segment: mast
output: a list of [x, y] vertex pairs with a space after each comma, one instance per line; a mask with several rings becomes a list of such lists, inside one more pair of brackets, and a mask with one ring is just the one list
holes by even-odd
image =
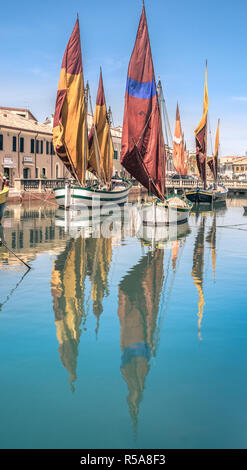
[[219, 125], [220, 119], [218, 119], [217, 129], [216, 133], [215, 144], [215, 151], [213, 157], [208, 160], [208, 165], [213, 175], [214, 180], [215, 184], [218, 178], [218, 161], [219, 143]]
[[111, 181], [110, 174], [110, 169], [111, 151], [111, 124], [112, 120], [111, 119], [111, 108], [109, 105], [108, 114], [108, 122], [109, 126], [108, 133], [108, 150], [107, 167], [107, 172], [108, 178], [107, 177], [107, 182], [109, 185]]
[[88, 102], [89, 88], [88, 81], [86, 87], [86, 88], [84, 96], [85, 106], [85, 111], [86, 117], [84, 125], [84, 161], [83, 170], [82, 183], [84, 187], [86, 184], [86, 175], [87, 165], [87, 161], [88, 153], [87, 155], [88, 143], [88, 128], [87, 124], [88, 108]]
[[161, 157], [161, 192], [164, 196], [165, 192], [165, 162], [166, 154], [164, 140], [162, 125], [162, 117], [161, 113], [162, 105], [162, 95], [163, 97], [161, 81], [160, 78], [157, 87], [157, 91], [158, 101], [160, 116], [160, 127], [161, 125], [160, 133], [160, 137], [162, 141], [161, 145], [163, 145], [163, 157]]
[[[100, 160], [101, 154], [100, 156], [100, 151], [97, 133], [95, 122], [93, 122], [91, 133], [93, 139], [93, 143], [94, 151], [96, 158], [96, 163], [98, 179], [101, 180], [100, 165]], [[90, 91], [89, 93], [90, 109], [92, 115], [93, 117], [93, 110], [91, 96]], [[89, 137], [89, 142], [90, 140], [90, 135]]]
[[205, 77], [204, 95], [203, 106], [203, 115], [200, 122], [194, 132], [195, 133], [196, 147], [196, 157], [198, 170], [201, 178], [204, 184], [204, 190], [206, 189], [207, 185], [206, 165], [207, 155], [207, 117], [209, 102], [208, 98], [207, 79], [207, 62], [206, 60]]

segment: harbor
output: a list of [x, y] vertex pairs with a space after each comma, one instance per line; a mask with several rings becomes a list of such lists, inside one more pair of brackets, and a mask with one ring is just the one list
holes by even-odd
[[187, 230], [176, 241], [158, 241], [156, 245], [136, 237], [132, 223], [124, 233], [123, 226], [116, 226], [111, 238], [94, 238], [90, 227], [66, 226], [57, 216], [57, 208], [37, 202], [7, 205], [1, 229], [1, 237], [11, 249], [31, 266], [30, 272], [3, 245], [0, 249], [0, 313], [1, 323], [0, 342], [2, 390], [0, 434], [2, 448], [148, 448], [165, 446], [169, 448], [212, 448], [245, 447], [245, 416], [243, 412], [247, 385], [243, 372], [246, 348], [246, 296], [245, 281], [246, 259], [245, 253], [247, 222], [243, 209], [247, 199], [228, 199], [226, 208], [191, 211]]
[[[28, 17], [24, 5], [3, 6], [3, 44], [8, 43], [8, 50], [2, 49], [3, 74], [0, 98], [0, 364], [1, 389], [0, 422], [0, 456], [10, 461], [14, 452], [19, 465], [33, 466], [35, 461], [50, 465], [97, 464], [110, 467], [119, 464], [164, 464], [173, 467], [203, 463], [236, 463], [239, 456], [228, 451], [246, 449], [246, 425], [245, 406], [247, 387], [245, 360], [247, 349], [246, 289], [247, 177], [246, 99], [243, 79], [245, 75], [242, 20], [231, 4], [226, 9], [222, 24], [222, 9], [210, 0], [211, 7], [202, 14], [202, 7], [195, 9], [191, 2], [179, 3], [144, 0], [117, 5], [110, 1], [79, 4], [73, 0], [69, 6], [62, 0], [59, 8], [51, 2], [47, 16], [46, 5], [33, 5]], [[214, 19], [205, 26], [209, 9], [214, 9]], [[235, 32], [230, 39], [225, 34], [228, 25]], [[223, 61], [225, 50], [229, 57]]]

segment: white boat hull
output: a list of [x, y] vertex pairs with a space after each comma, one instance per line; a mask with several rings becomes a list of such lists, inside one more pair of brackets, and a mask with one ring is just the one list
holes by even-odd
[[127, 201], [132, 184], [126, 184], [121, 187], [123, 188], [116, 191], [106, 191], [91, 187], [87, 188], [77, 187], [67, 187], [55, 188], [54, 191], [55, 196], [58, 206], [64, 208], [69, 208], [77, 210], [80, 210], [84, 208], [90, 208], [99, 206], [101, 207], [105, 205], [114, 204], [123, 204]]
[[177, 225], [182, 224], [188, 222], [189, 215], [191, 208], [187, 208], [189, 209], [174, 207], [170, 207], [166, 204], [162, 203], [153, 203], [149, 203], [143, 204], [143, 225], [160, 226]]

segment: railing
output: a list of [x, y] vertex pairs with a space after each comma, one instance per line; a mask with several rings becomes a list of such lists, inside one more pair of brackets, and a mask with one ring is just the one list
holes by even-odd
[[[15, 189], [21, 191], [35, 191], [39, 192], [50, 191], [55, 188], [64, 185], [65, 181], [64, 179], [15, 179]], [[186, 179], [178, 179], [166, 178], [166, 187], [169, 189], [189, 189], [198, 187], [203, 188], [203, 184], [201, 181]], [[243, 190], [247, 191], [247, 181], [231, 180], [227, 180], [225, 181], [221, 180], [220, 182], [224, 184], [228, 189], [233, 190], [239, 191]], [[208, 185], [214, 182], [212, 180], [208, 180]]]
[[39, 192], [44, 191], [51, 190], [56, 187], [61, 186], [64, 184], [64, 179], [16, 179], [15, 182], [15, 189], [21, 191], [35, 191]]
[[[177, 188], [175, 189], [184, 188], [189, 188], [187, 189], [199, 187], [203, 189], [203, 183], [199, 181], [186, 179], [170, 179], [170, 178], [166, 180], [166, 186], [169, 188]], [[247, 190], [247, 181], [232, 180], [228, 180], [226, 181], [220, 180], [220, 183], [223, 183], [226, 187], [230, 189], [243, 190]], [[212, 184], [214, 182], [211, 180], [207, 180], [208, 185]]]

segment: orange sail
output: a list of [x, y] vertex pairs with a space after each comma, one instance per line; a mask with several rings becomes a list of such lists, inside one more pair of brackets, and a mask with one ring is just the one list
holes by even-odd
[[87, 98], [84, 87], [79, 22], [78, 18], [66, 48], [62, 63], [55, 108], [53, 128], [53, 143], [55, 151], [69, 171], [79, 182], [84, 183], [85, 179], [86, 164], [88, 156], [87, 129]]
[[102, 73], [100, 70], [100, 77], [94, 117], [94, 123], [89, 136], [89, 154], [88, 169], [99, 177], [98, 178], [106, 183], [111, 181], [113, 166], [113, 158], [114, 150], [110, 130], [110, 126], [107, 111], [104, 91]]
[[[178, 103], [177, 105], [176, 114], [175, 129], [173, 143], [173, 161], [176, 172], [181, 175], [187, 174], [187, 163], [186, 154], [187, 156], [184, 146], [184, 139], [182, 133], [181, 123], [179, 110]], [[186, 159], [186, 164], [185, 162]]]
[[219, 119], [218, 121], [215, 142], [215, 152], [213, 156], [213, 157], [208, 160], [208, 165], [213, 175], [215, 181], [217, 180], [218, 170], [218, 162], [219, 144]]

